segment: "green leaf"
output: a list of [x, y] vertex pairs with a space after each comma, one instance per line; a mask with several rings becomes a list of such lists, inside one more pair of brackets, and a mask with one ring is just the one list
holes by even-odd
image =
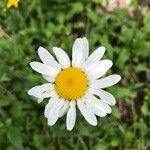
[[118, 87], [112, 88], [112, 87], [108, 90], [117, 98], [122, 98], [129, 97], [133, 97], [131, 98], [135, 97], [135, 92], [133, 92], [133, 91], [130, 87], [126, 88], [128, 87]]
[[125, 140], [128, 144], [128, 142], [132, 142], [134, 137], [134, 133], [129, 131], [128, 130], [125, 134]]
[[70, 11], [66, 14], [66, 19], [71, 19], [74, 15], [79, 13], [83, 11], [84, 7], [83, 3], [79, 2], [74, 2], [76, 3], [72, 3]]
[[117, 107], [113, 107], [115, 108], [112, 108], [112, 114], [114, 117], [119, 119], [121, 115]]
[[10, 128], [7, 133], [7, 137], [9, 141], [15, 148], [19, 150], [23, 148], [22, 141], [21, 132], [20, 134], [19, 128], [15, 127], [10, 127]]
[[116, 65], [119, 67], [117, 68], [123, 69], [126, 61], [129, 60], [130, 54], [130, 50], [125, 49], [121, 49], [123, 50], [120, 50], [118, 59], [117, 60]]
[[0, 99], [0, 106], [3, 107], [7, 106], [11, 104], [11, 101], [10, 101], [6, 99]]
[[146, 102], [142, 105], [141, 110], [141, 112], [146, 116], [150, 116], [150, 111], [148, 107], [148, 104]]
[[117, 147], [119, 144], [119, 140], [116, 138], [114, 138], [111, 142], [111, 146], [113, 147]]
[[[0, 106], [3, 107], [11, 105], [15, 99], [16, 98], [12, 95], [3, 95], [5, 96], [1, 96], [0, 99]], [[1, 90], [1, 92], [2, 92], [2, 91]]]
[[149, 12], [145, 14], [144, 21], [144, 29], [146, 32], [150, 32], [150, 10]]

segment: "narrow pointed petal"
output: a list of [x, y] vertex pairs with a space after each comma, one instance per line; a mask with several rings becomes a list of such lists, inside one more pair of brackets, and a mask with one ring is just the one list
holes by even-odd
[[93, 99], [92, 99], [95, 104], [102, 109], [107, 113], [109, 113], [107, 114], [111, 113], [111, 107], [101, 100], [96, 98], [97, 97], [93, 96]]
[[59, 99], [57, 96], [55, 96], [51, 98], [50, 99], [48, 103], [45, 107], [44, 114], [44, 115], [47, 119], [49, 115], [49, 113], [51, 109], [54, 105]]
[[100, 100], [100, 102], [103, 106], [103, 107], [106, 111], [107, 114], [110, 114], [112, 111], [111, 107], [106, 103], [104, 101]]
[[94, 114], [101, 117], [105, 117], [107, 114], [105, 110], [101, 107], [92, 101], [93, 99], [88, 98], [88, 100], [86, 100], [86, 102], [88, 106]]
[[65, 100], [65, 102], [63, 106], [60, 111], [59, 116], [60, 117], [64, 116], [66, 114], [69, 109], [69, 101]]
[[39, 73], [44, 74], [49, 76], [54, 77], [56, 76], [58, 72], [57, 69], [54, 68], [50, 66], [48, 66], [39, 62], [31, 62], [30, 65], [32, 69]]
[[41, 103], [43, 100], [43, 98], [38, 98], [37, 101], [39, 103]]
[[105, 52], [106, 48], [105, 50], [105, 47], [100, 47], [98, 48], [91, 54], [83, 65], [84, 70], [85, 69], [90, 65], [95, 62], [100, 60], [103, 56]]
[[45, 79], [49, 82], [53, 83], [55, 79], [53, 77], [46, 75], [42, 75], [44, 79]]
[[56, 69], [54, 70], [60, 71], [61, 69], [60, 65], [58, 63], [54, 58], [45, 48], [41, 47], [39, 47], [38, 50], [38, 54], [43, 63], [54, 68]]
[[73, 128], [75, 124], [76, 118], [76, 108], [75, 107], [76, 103], [77, 102], [73, 101], [71, 103], [70, 101], [70, 106], [69, 110], [67, 114], [67, 118], [66, 122], [67, 126], [67, 130], [71, 131]]
[[51, 109], [49, 113], [48, 120], [48, 125], [53, 126], [56, 122], [58, 120], [59, 116], [60, 109], [61, 109], [64, 103], [64, 101], [62, 100], [60, 100], [56, 102], [54, 106], [53, 104], [53, 107]]
[[54, 89], [54, 85], [50, 83], [46, 83], [46, 84], [36, 86], [32, 88], [28, 91], [28, 95], [30, 95], [40, 99], [38, 102], [40, 102], [44, 99], [42, 98], [50, 97], [51, 93]]
[[82, 66], [85, 61], [87, 58], [89, 54], [89, 47], [87, 39], [85, 37], [83, 38], [77, 38], [74, 43], [73, 45], [72, 54], [72, 66], [78, 67]]
[[117, 83], [121, 80], [121, 76], [119, 75], [113, 74], [115, 75], [111, 75], [104, 78], [98, 80], [92, 81], [90, 86], [95, 89], [97, 89], [101, 88], [101, 89], [109, 87], [116, 84]]
[[85, 52], [84, 58], [85, 56], [85, 59], [87, 59], [89, 55], [89, 45], [88, 41], [86, 37], [84, 37], [82, 38], [83, 42], [83, 49], [85, 49], [84, 53]]
[[56, 47], [55, 48], [54, 46], [53, 51], [55, 54], [57, 59], [62, 67], [63, 68], [71, 67], [70, 66], [70, 61], [69, 57], [65, 51], [60, 48]]
[[38, 49], [38, 54], [41, 60], [44, 64], [50, 65], [54, 60], [53, 56], [48, 52], [49, 51], [44, 48], [40, 46]]
[[94, 94], [100, 97], [102, 100], [103, 101], [108, 104], [111, 105], [115, 105], [116, 103], [116, 101], [113, 95], [106, 91], [99, 89], [98, 90], [94, 90]]
[[84, 100], [80, 99], [82, 100], [78, 100], [77, 103], [79, 109], [82, 114], [87, 122], [92, 125], [95, 126], [97, 125], [97, 119], [93, 112], [88, 108], [84, 102]]
[[105, 75], [106, 72], [111, 68], [112, 64], [113, 64], [111, 60], [101, 60], [103, 61], [99, 61], [95, 62], [89, 66], [87, 68], [85, 71], [88, 75], [91, 80], [100, 78], [101, 77], [104, 75]]

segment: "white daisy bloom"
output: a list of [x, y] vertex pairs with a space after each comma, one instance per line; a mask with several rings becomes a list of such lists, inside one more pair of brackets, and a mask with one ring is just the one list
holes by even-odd
[[38, 54], [42, 62], [31, 62], [30, 65], [32, 69], [41, 74], [49, 82], [42, 85], [35, 86], [28, 91], [28, 94], [37, 98], [39, 103], [43, 101], [44, 98], [50, 98], [48, 103], [45, 108], [44, 114], [48, 121], [48, 125], [52, 126], [56, 123], [58, 119], [66, 114], [66, 122], [67, 130], [72, 130], [75, 124], [76, 120], [76, 107], [78, 107], [81, 113], [87, 122], [95, 127], [97, 124], [97, 120], [96, 116], [103, 117], [111, 113], [111, 109], [110, 105], [115, 105], [116, 101], [113, 95], [103, 89], [111, 86], [115, 84], [121, 80], [120, 75], [110, 75], [106, 77], [102, 78], [106, 73], [112, 66], [112, 61], [107, 59], [103, 60], [99, 60], [103, 57], [106, 48], [102, 47], [97, 48], [89, 57], [89, 45], [87, 40], [84, 36], [84, 38], [77, 38], [73, 44], [72, 53], [72, 62], [66, 52], [62, 49], [57, 47], [53, 47], [53, 51], [57, 59], [56, 61], [53, 56], [43, 47], [39, 47]]

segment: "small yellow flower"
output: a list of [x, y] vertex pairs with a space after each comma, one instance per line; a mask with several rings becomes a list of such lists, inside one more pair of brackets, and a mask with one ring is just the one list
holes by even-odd
[[16, 8], [18, 8], [18, 6], [19, 0], [8, 0], [7, 2], [7, 6], [6, 4], [7, 8], [9, 8], [13, 6]]

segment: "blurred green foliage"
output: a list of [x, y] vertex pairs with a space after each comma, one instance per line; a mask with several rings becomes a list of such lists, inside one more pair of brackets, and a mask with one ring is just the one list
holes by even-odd
[[[118, 10], [114, 12], [107, 12], [103, 5], [106, 0], [76, 1], [58, 0], [54, 1], [46, 0], [25, 0], [27, 1], [20, 0], [19, 9], [6, 9], [6, 1], [0, 1], [0, 150], [52, 150], [68, 150], [72, 149], [79, 150], [108, 150], [112, 149], [127, 150], [146, 150], [150, 149], [150, 75], [150, 10], [143, 16], [138, 9], [139, 1], [133, 0], [132, 5], [134, 12], [132, 16], [125, 10]], [[105, 57], [113, 60], [114, 66], [109, 73], [119, 73], [122, 77], [122, 81], [117, 85], [108, 89], [117, 98], [117, 106], [113, 107], [113, 112], [105, 118], [98, 118], [99, 123], [97, 127], [93, 127], [87, 124], [79, 112], [75, 127], [72, 132], [67, 132], [65, 124], [65, 117], [61, 118], [54, 127], [49, 127], [43, 113], [47, 100], [38, 105], [35, 99], [27, 95], [27, 90], [33, 86], [39, 84], [47, 82], [39, 75], [31, 70], [29, 63], [34, 60], [39, 60], [37, 53], [37, 49], [40, 45], [50, 50], [55, 46], [59, 46], [66, 50], [71, 55], [71, 49], [74, 39], [81, 36], [86, 36], [89, 40], [91, 53], [98, 45], [104, 45], [107, 49]]]

